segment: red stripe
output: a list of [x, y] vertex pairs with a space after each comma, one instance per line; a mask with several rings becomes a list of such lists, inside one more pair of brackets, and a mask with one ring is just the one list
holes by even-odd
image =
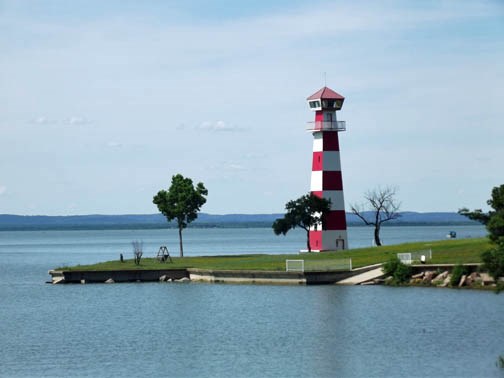
[[322, 232], [320, 231], [310, 231], [309, 234], [309, 241], [311, 250], [321, 250], [322, 248]]
[[323, 168], [323, 152], [313, 152], [312, 171], [321, 171]]
[[342, 176], [341, 171], [323, 171], [322, 176], [323, 176], [322, 180], [322, 189], [325, 190], [343, 190]]
[[336, 131], [324, 131], [323, 134], [323, 150], [326, 151], [339, 151], [339, 145], [338, 132]]
[[323, 198], [323, 191], [312, 191], [311, 194], [320, 198]]
[[335, 211], [331, 211], [325, 216], [324, 223], [324, 230], [345, 230], [347, 229], [346, 220], [346, 215], [344, 210], [333, 210]]

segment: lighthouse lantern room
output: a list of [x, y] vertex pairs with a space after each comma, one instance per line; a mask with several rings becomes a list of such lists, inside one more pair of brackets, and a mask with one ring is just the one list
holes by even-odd
[[310, 109], [315, 112], [315, 122], [310, 122], [308, 130], [313, 134], [313, 154], [310, 192], [317, 196], [331, 200], [331, 208], [322, 223], [311, 229], [309, 233], [310, 246], [312, 251], [331, 251], [348, 249], [348, 243], [342, 179], [338, 133], [346, 130], [346, 122], [337, 120], [336, 112], [342, 108], [344, 97], [327, 87], [323, 88], [307, 98]]

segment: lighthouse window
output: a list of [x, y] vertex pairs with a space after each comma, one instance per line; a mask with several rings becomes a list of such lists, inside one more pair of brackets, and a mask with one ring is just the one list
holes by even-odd
[[316, 108], [320, 107], [320, 101], [311, 101], [309, 102], [310, 108]]

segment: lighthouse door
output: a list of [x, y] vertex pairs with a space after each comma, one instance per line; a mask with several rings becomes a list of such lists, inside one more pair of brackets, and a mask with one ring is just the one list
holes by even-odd
[[345, 248], [345, 241], [342, 237], [336, 239], [336, 250], [344, 250]]

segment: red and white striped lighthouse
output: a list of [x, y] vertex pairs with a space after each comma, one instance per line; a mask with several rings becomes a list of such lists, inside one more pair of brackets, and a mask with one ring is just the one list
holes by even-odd
[[346, 130], [346, 121], [337, 121], [336, 112], [342, 108], [344, 97], [327, 87], [323, 88], [307, 98], [310, 109], [315, 112], [315, 121], [310, 123], [309, 131], [313, 134], [313, 158], [310, 190], [312, 194], [331, 200], [331, 210], [324, 219], [323, 223], [310, 230], [309, 237], [310, 246], [312, 251], [342, 250], [348, 249], [348, 243], [342, 179], [338, 133]]

